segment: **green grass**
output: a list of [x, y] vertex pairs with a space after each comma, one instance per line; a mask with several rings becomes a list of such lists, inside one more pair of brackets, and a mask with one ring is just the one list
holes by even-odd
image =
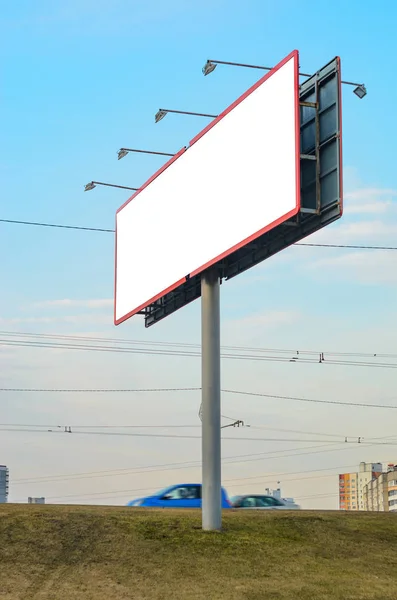
[[397, 514], [310, 512], [225, 511], [223, 518], [223, 533], [202, 533], [200, 512], [101, 507], [0, 505], [0, 600], [121, 600], [130, 599], [187, 600], [200, 598], [240, 600], [397, 600]]

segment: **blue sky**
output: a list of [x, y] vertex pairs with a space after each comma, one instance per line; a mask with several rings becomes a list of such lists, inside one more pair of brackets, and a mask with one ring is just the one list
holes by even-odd
[[[116, 151], [123, 146], [175, 152], [203, 127], [207, 120], [169, 115], [155, 126], [154, 115], [159, 107], [218, 113], [261, 76], [261, 71], [220, 66], [206, 79], [200, 71], [207, 58], [273, 66], [295, 48], [299, 50], [301, 71], [313, 72], [337, 55], [341, 56], [343, 79], [365, 82], [369, 95], [360, 102], [347, 85], [343, 90], [343, 146], [347, 211], [341, 221], [315, 236], [317, 241], [356, 244], [397, 245], [397, 177], [395, 167], [397, 125], [395, 68], [397, 6], [391, 3], [381, 10], [371, 1], [332, 3], [204, 0], [200, 2], [169, 1], [85, 0], [64, 2], [19, 0], [2, 8], [0, 50], [2, 65], [0, 175], [1, 179], [0, 218], [5, 218], [113, 228], [115, 209], [128, 198], [128, 191], [100, 188], [84, 194], [83, 185], [92, 179], [137, 187], [163, 163], [161, 158], [130, 155], [118, 162]], [[393, 253], [293, 248], [222, 287], [223, 338], [229, 343], [274, 347], [312, 347], [346, 351], [393, 352], [396, 344], [392, 326], [396, 318], [396, 259]], [[0, 298], [0, 329], [73, 334], [90, 333], [139, 339], [195, 342], [199, 341], [199, 303], [194, 304], [157, 327], [147, 331], [139, 320], [114, 328], [112, 323], [113, 265], [113, 235], [0, 224], [0, 243], [2, 291]], [[35, 350], [16, 349], [4, 356], [0, 377], [13, 386], [90, 385], [100, 377], [104, 385], [131, 384], [129, 367], [143, 385], [199, 381], [198, 366], [183, 368], [169, 359], [134, 358], [130, 365], [126, 359], [69, 353], [67, 357]], [[303, 367], [289, 387], [289, 367], [242, 366], [236, 371], [225, 366], [224, 377], [238, 387], [263, 388], [322, 396], [335, 393], [349, 397], [392, 398], [393, 376], [381, 370], [336, 370], [325, 374]], [[95, 423], [97, 414], [95, 398], [77, 403], [63, 396], [56, 405], [42, 398], [3, 398], [7, 411], [2, 421], [43, 423], [47, 415]], [[65, 451], [62, 439], [56, 451], [47, 439], [37, 442], [26, 441], [31, 459], [26, 458], [16, 434], [4, 434], [3, 462], [9, 463], [22, 476], [41, 460], [46, 473], [57, 473], [59, 458]], [[300, 419], [299, 427], [333, 431], [348, 413], [287, 413], [273, 405], [270, 414], [262, 417], [281, 427], [281, 421]], [[155, 397], [131, 416], [127, 403], [119, 402], [117, 415], [149, 420], [153, 407], [160, 419], [171, 418], [179, 411], [189, 420], [196, 419], [197, 409], [169, 398], [169, 414]], [[115, 441], [105, 459], [91, 438], [98, 459], [86, 457], [88, 469], [103, 461], [112, 469], [129, 460], [124, 442]], [[383, 413], [375, 422], [360, 414], [360, 428], [383, 433]], [[70, 448], [70, 472], [79, 471], [78, 455], [89, 447], [83, 438], [75, 455]], [[160, 440], [151, 449], [154, 463], [164, 450]], [[261, 409], [245, 405], [243, 410], [257, 420]], [[113, 413], [103, 400], [101, 418], [111, 419]], [[170, 463], [181, 447], [169, 450]], [[237, 401], [230, 407], [241, 412]], [[358, 451], [353, 460], [363, 458]]]

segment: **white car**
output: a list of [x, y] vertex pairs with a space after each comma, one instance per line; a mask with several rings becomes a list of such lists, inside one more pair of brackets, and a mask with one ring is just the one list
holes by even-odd
[[236, 496], [231, 499], [232, 508], [245, 509], [263, 509], [290, 510], [295, 510], [300, 509], [300, 506], [293, 502], [282, 499], [278, 499], [272, 496], [266, 495], [260, 495], [254, 494], [252, 495], [248, 495]]

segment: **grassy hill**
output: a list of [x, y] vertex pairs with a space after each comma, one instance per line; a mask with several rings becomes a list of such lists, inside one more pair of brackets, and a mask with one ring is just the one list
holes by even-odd
[[305, 600], [397, 600], [397, 515], [369, 513], [300, 512], [232, 511], [224, 513], [224, 529], [222, 534], [201, 532], [201, 512], [101, 507], [0, 505], [0, 600], [114, 600], [135, 599], [188, 600], [193, 599], [268, 600], [272, 599]]

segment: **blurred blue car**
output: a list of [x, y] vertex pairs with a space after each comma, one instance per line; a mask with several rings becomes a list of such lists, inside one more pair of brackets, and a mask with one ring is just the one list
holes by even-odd
[[[136, 507], [150, 507], [173, 508], [201, 508], [202, 484], [177, 484], [166, 488], [150, 496], [133, 500], [128, 503], [127, 506]], [[224, 488], [221, 488], [221, 494], [222, 508], [231, 508], [231, 503]]]

